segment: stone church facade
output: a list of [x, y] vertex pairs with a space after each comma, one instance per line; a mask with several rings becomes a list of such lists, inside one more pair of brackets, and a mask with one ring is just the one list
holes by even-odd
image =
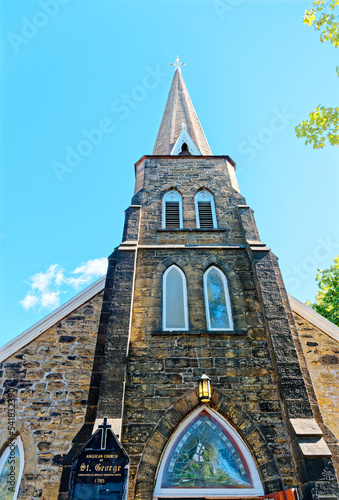
[[[0, 472], [6, 462], [11, 444], [16, 438], [20, 465], [13, 496], [5, 496], [4, 483], [0, 481], [0, 492], [4, 498], [62, 500], [69, 498], [71, 472], [73, 461], [105, 416], [130, 458], [129, 499], [148, 500], [160, 498], [257, 498], [338, 500], [339, 439], [339, 329], [286, 293], [275, 255], [261, 242], [252, 211], [239, 190], [235, 173], [236, 163], [228, 156], [213, 156], [191, 101], [177, 61], [173, 81], [152, 155], [142, 157], [135, 165], [136, 184], [131, 206], [127, 209], [122, 241], [109, 258], [107, 275], [1, 349]], [[211, 397], [203, 402], [198, 392], [198, 381], [204, 373], [210, 378]], [[189, 442], [198, 443], [189, 451]]]

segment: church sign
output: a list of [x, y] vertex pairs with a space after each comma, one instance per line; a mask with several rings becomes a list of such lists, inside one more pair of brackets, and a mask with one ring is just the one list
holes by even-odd
[[112, 431], [110, 430], [111, 426], [107, 424], [107, 418], [105, 417], [103, 422], [95, 433], [78, 455], [73, 464], [72, 478], [69, 498], [73, 500], [99, 500], [103, 499], [122, 500], [127, 500], [129, 464], [129, 459], [124, 449]]

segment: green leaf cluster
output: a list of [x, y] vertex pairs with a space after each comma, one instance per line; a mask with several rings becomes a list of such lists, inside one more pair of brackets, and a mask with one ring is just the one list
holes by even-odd
[[339, 256], [334, 259], [334, 264], [328, 269], [322, 271], [318, 268], [318, 274], [316, 275], [316, 279], [319, 289], [316, 295], [314, 303], [306, 302], [307, 305], [336, 325], [339, 326]]
[[314, 112], [311, 112], [309, 116], [309, 120], [304, 121], [295, 128], [297, 137], [301, 137], [305, 138], [305, 144], [312, 144], [314, 149], [319, 149], [324, 147], [326, 138], [332, 146], [336, 145], [339, 146], [339, 107], [333, 108], [328, 108], [319, 105]]
[[[331, 146], [339, 146], [339, 108], [324, 107], [319, 105], [314, 111], [310, 113], [309, 119], [296, 126], [295, 130], [298, 138], [305, 138], [305, 144], [311, 144], [314, 149], [319, 149], [324, 147], [327, 139]], [[321, 42], [329, 41], [334, 47], [339, 48], [339, 0], [314, 0], [312, 9], [306, 10], [304, 14], [304, 23], [310, 26], [313, 26], [315, 30], [320, 31], [320, 38]], [[336, 70], [339, 78], [339, 65]]]
[[305, 11], [303, 23], [314, 27], [314, 30], [321, 31], [320, 38], [321, 42], [330, 41], [337, 49], [339, 46], [339, 33], [338, 16], [334, 9], [339, 6], [339, 0], [328, 0], [326, 3], [325, 0], [315, 0], [313, 3], [314, 8]]

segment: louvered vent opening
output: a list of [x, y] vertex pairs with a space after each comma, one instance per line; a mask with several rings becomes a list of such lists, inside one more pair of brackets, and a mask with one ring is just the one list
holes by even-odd
[[198, 206], [199, 218], [200, 228], [206, 229], [210, 229], [214, 227], [211, 203], [210, 201], [205, 202], [201, 201], [198, 201]]
[[180, 228], [180, 219], [179, 202], [171, 202], [167, 201], [166, 204], [166, 228]]

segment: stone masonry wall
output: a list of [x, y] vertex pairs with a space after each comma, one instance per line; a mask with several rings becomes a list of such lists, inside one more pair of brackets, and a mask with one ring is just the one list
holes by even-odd
[[55, 500], [58, 494], [62, 460], [70, 448], [72, 440], [83, 425], [85, 415], [95, 347], [103, 293], [100, 293], [3, 362], [0, 367], [1, 383], [0, 420], [0, 455], [9, 443], [6, 428], [8, 424], [6, 394], [10, 389], [16, 396], [16, 412], [17, 432], [22, 436], [25, 452], [25, 467], [18, 499], [23, 500], [42, 498], [46, 500]]
[[339, 439], [339, 343], [327, 335], [318, 328], [310, 323], [299, 315], [294, 313], [295, 320], [297, 324], [300, 338], [307, 363], [312, 379], [313, 384], [325, 423], [335, 435]]

